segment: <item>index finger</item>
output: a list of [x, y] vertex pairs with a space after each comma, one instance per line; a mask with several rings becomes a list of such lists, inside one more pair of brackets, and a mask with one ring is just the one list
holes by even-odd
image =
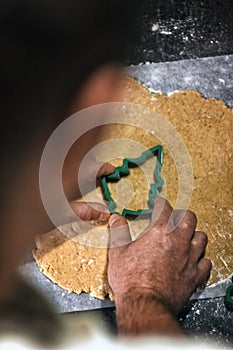
[[169, 220], [172, 215], [173, 211], [173, 209], [169, 203], [169, 202], [164, 199], [164, 198], [157, 196], [154, 200], [154, 208], [151, 219], [151, 224], [154, 225], [155, 223], [158, 224], [167, 224]]
[[155, 226], [161, 226], [165, 229], [164, 233], [169, 231], [168, 226], [171, 223], [172, 219], [173, 208], [171, 206], [168, 201], [161, 197], [157, 196], [154, 200], [154, 207], [150, 223], [146, 229], [137, 237], [137, 239], [143, 236], [147, 233]]
[[173, 215], [173, 221], [175, 229], [182, 234], [184, 234], [187, 236], [189, 236], [190, 240], [191, 240], [195, 232], [196, 227], [197, 223], [197, 218], [195, 214], [191, 211], [187, 210], [174, 210]]

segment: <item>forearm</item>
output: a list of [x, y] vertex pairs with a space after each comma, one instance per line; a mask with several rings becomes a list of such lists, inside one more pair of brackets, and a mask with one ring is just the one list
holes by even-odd
[[155, 298], [152, 294], [141, 294], [133, 292], [130, 294], [116, 298], [116, 313], [118, 333], [120, 335], [149, 335], [153, 334], [160, 335], [184, 335], [183, 331], [180, 326], [175, 317], [169, 309]]

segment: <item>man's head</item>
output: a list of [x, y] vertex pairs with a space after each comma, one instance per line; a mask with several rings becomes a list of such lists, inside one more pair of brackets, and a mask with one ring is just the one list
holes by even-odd
[[[1, 88], [0, 101], [2, 128], [1, 138], [2, 162], [1, 197], [1, 225], [3, 233], [0, 244], [0, 277], [7, 273], [5, 267], [9, 260], [18, 260], [20, 253], [37, 230], [38, 220], [42, 226], [45, 219], [42, 203], [39, 199], [39, 188], [38, 181], [40, 157], [46, 142], [51, 133], [70, 112], [98, 103], [108, 102], [112, 95], [119, 71], [119, 66], [123, 63], [134, 36], [134, 28], [132, 21], [138, 1], [132, 0], [124, 1], [90, 0], [2, 0], [0, 6], [0, 33], [1, 51], [0, 62]], [[10, 241], [11, 247], [8, 251]]]
[[[1, 45], [0, 70], [2, 89], [0, 97], [1, 101], [2, 122], [5, 130], [2, 136], [10, 151], [14, 141], [18, 154], [24, 145], [31, 139], [35, 140], [35, 136], [49, 124], [50, 130], [66, 116], [75, 99], [78, 106], [77, 97], [87, 82], [101, 68], [122, 63], [126, 56], [127, 50], [132, 40], [132, 14], [138, 1], [127, 0], [110, 1], [106, 0], [2, 0], [0, 7], [0, 39]], [[95, 91], [92, 96], [99, 93]], [[96, 97], [94, 102], [99, 101]], [[9, 158], [8, 151], [7, 162]]]

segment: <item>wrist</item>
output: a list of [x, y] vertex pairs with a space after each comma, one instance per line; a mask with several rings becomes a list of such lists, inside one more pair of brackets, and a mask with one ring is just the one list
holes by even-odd
[[184, 334], [181, 329], [175, 316], [168, 305], [154, 294], [152, 290], [137, 290], [136, 289], [125, 293], [121, 293], [115, 296], [117, 323], [119, 333], [124, 335], [161, 334], [159, 335], [168, 334]]
[[132, 288], [116, 294], [114, 294], [115, 302], [118, 307], [119, 308], [124, 307], [125, 303], [128, 302], [131, 304], [148, 304], [152, 305], [157, 309], [161, 311], [161, 313], [169, 313], [174, 314], [171, 307], [170, 306], [164, 299], [155, 293], [152, 289], [146, 288]]

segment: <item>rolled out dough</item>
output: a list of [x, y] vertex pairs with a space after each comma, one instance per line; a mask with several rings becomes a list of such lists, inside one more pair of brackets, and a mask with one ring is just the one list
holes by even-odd
[[[232, 168], [233, 146], [233, 109], [227, 108], [223, 102], [213, 99], [205, 99], [197, 91], [185, 91], [177, 92], [168, 97], [164, 95], [152, 94], [143, 86], [129, 77], [125, 77], [122, 82], [122, 101], [136, 103], [151, 109], [157, 112], [172, 123], [183, 139], [191, 157], [194, 175], [194, 185], [189, 209], [196, 213], [198, 220], [198, 229], [206, 232], [209, 238], [209, 242], [206, 254], [213, 262], [213, 269], [209, 284], [219, 281], [233, 272], [233, 247], [232, 243], [233, 227], [233, 173]], [[94, 244], [88, 245], [89, 239], [108, 241], [107, 225], [91, 229], [87, 234], [81, 234], [81, 239], [76, 237], [81, 229], [79, 224], [71, 224], [36, 238], [37, 249], [33, 251], [34, 257], [40, 267], [42, 272], [52, 280], [66, 290], [77, 293], [90, 292], [97, 298], [104, 299], [107, 294], [113, 300], [113, 295], [107, 281], [107, 248], [100, 248]], [[101, 140], [117, 137], [128, 138], [141, 143], [146, 147], [151, 147], [155, 145], [155, 141], [152, 135], [132, 126], [115, 125], [106, 127]], [[174, 161], [165, 147], [164, 154], [163, 176], [166, 182], [166, 198], [174, 205], [176, 200], [178, 185], [177, 173]], [[131, 179], [133, 195], [129, 207], [133, 209], [137, 209], [145, 204], [148, 188], [144, 185], [145, 181], [143, 173], [138, 168]], [[145, 222], [130, 224], [133, 238], [144, 229]], [[116, 195], [116, 188], [113, 183], [110, 190]], [[151, 126], [155, 128], [152, 119]], [[115, 164], [120, 164], [118, 159]], [[101, 231], [104, 226], [105, 232]]]

